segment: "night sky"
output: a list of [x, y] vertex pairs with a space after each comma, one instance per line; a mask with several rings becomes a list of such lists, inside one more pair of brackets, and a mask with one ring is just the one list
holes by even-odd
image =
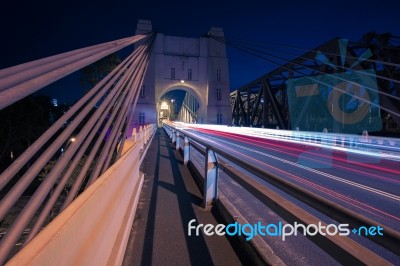
[[[151, 19], [154, 29], [169, 35], [192, 37], [198, 37], [208, 32], [211, 26], [222, 27], [227, 38], [241, 38], [251, 41], [286, 44], [307, 49], [312, 49], [335, 37], [347, 38], [353, 41], [358, 41], [364, 33], [371, 31], [382, 33], [388, 32], [400, 37], [400, 18], [397, 0], [377, 0], [300, 1], [266, 1], [237, 1], [243, 4], [238, 4], [232, 1], [151, 1], [147, 0], [135, 1], [53, 1], [13, 1], [7, 0], [2, 2], [0, 10], [1, 52], [0, 69], [55, 54], [133, 35], [138, 19]], [[276, 68], [269, 63], [233, 49], [228, 49], [231, 89], [234, 89]], [[73, 102], [82, 93], [76, 75], [43, 90], [46, 93], [63, 101]]]

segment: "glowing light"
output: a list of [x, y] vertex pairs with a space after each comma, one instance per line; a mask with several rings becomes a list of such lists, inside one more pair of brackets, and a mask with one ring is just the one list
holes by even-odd
[[[307, 143], [308, 146], [312, 146], [320, 148], [329, 148], [336, 151], [345, 152], [357, 155], [367, 155], [382, 160], [388, 160], [398, 162], [400, 162], [400, 141], [397, 139], [384, 137], [374, 137], [374, 141], [369, 137], [356, 135], [346, 134], [309, 132], [303, 131], [278, 130], [270, 129], [262, 129], [242, 127], [230, 127], [214, 125], [198, 124], [193, 124], [189, 127], [199, 128], [200, 127], [204, 129], [215, 130], [237, 134], [287, 142], [295, 144], [303, 144]], [[393, 169], [386, 169], [386, 171], [390, 171]]]
[[[252, 161], [266, 169], [271, 170], [279, 175], [282, 175], [303, 186], [309, 187], [313, 191], [317, 191], [324, 194], [330, 198], [343, 202], [367, 213], [387, 219], [388, 218], [400, 221], [400, 217], [397, 216], [379, 209], [362, 201], [357, 200], [335, 191], [321, 184], [319, 184], [287, 171], [273, 166], [265, 162], [256, 158], [256, 157], [234, 149], [224, 146], [224, 149], [229, 150], [232, 154], [236, 154], [240, 157], [245, 158], [250, 162]], [[393, 197], [397, 200], [399, 196], [394, 195], [358, 184], [357, 187], [389, 197]], [[216, 145], [222, 145], [220, 140], [215, 140], [215, 142], [211, 136], [199, 137]], [[338, 177], [312, 169], [308, 169], [319, 175], [330, 178], [338, 178]], [[230, 133], [218, 132], [214, 132], [214, 135], [222, 135], [229, 138]], [[350, 181], [342, 180], [351, 185], [357, 185], [357, 183]], [[255, 150], [251, 149], [245, 149], [251, 152], [257, 152], [257, 154], [262, 154], [257, 150]], [[232, 138], [237, 140], [237, 136], [233, 137]], [[239, 146], [243, 151], [244, 147], [240, 146]], [[265, 152], [263, 155], [269, 157]], [[211, 131], [214, 129], [209, 129], [206, 131]], [[288, 163], [295, 165], [289, 161]], [[254, 138], [251, 142], [254, 143]]]
[[160, 109], [163, 110], [168, 110], [169, 108], [169, 104], [168, 106], [167, 101], [166, 103], [165, 101], [161, 103]]
[[186, 82], [183, 80], [180, 81], [182, 84]]

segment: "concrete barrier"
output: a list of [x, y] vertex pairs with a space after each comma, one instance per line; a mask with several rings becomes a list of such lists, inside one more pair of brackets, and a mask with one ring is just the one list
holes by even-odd
[[9, 265], [120, 265], [122, 262], [143, 181], [143, 175], [139, 173], [141, 145], [137, 141], [123, 156], [102, 175], [41, 232], [6, 264]]

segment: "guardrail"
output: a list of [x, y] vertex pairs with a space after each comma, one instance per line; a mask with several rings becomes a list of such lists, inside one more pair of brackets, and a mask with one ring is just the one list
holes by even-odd
[[200, 128], [212, 130], [216, 130], [224, 132], [277, 140], [289, 142], [293, 142], [320, 147], [327, 147], [343, 151], [366, 154], [376, 157], [400, 161], [400, 139], [384, 137], [371, 136], [366, 132], [362, 135], [343, 134], [323, 132], [315, 132], [272, 129], [244, 127], [232, 127], [217, 125], [206, 125], [188, 124], [187, 126], [194, 128]]
[[[164, 124], [164, 128], [174, 144], [176, 142], [176, 149], [182, 148], [184, 157], [184, 163], [186, 166], [190, 159], [191, 146], [205, 156], [204, 187], [204, 199], [203, 204], [208, 210], [218, 198], [218, 168], [223, 171], [239, 184], [283, 218], [289, 223], [300, 222], [306, 225], [319, 223], [319, 219], [283, 197], [259, 183], [218, 157], [224, 158], [293, 196], [331, 218], [339, 222], [343, 222], [355, 227], [364, 226], [376, 226], [377, 222], [352, 211], [344, 208], [322, 197], [308, 191], [302, 188], [268, 172], [263, 169], [236, 157], [229, 153], [190, 133], [175, 126]], [[317, 235], [309, 239], [311, 240], [341, 263], [359, 263], [375, 265], [385, 265], [390, 263], [383, 258], [346, 236]], [[382, 226], [385, 235], [378, 237], [369, 237], [367, 238], [400, 256], [400, 233], [390, 228]], [[323, 226], [327, 225], [321, 222]]]
[[139, 171], [139, 167], [157, 128], [156, 125], [148, 125], [133, 134], [126, 142], [123, 155], [88, 188], [35, 237], [18, 253], [5, 264], [8, 265], [112, 265], [121, 265], [124, 255], [135, 213], [143, 181], [143, 175]]

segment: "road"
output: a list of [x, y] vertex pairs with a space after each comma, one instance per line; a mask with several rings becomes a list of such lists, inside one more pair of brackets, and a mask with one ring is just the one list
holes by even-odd
[[[212, 145], [223, 149], [238, 157], [246, 160], [278, 176], [345, 207], [376, 221], [380, 225], [384, 225], [397, 230], [400, 226], [400, 162], [381, 159], [364, 155], [348, 153], [331, 149], [311, 146], [306, 143], [289, 143], [280, 141], [240, 135], [213, 130], [197, 128], [187, 128], [186, 130]], [[228, 194], [238, 195], [238, 189], [225, 183], [223, 187]], [[265, 211], [255, 211], [252, 218], [266, 216]], [[398, 262], [398, 257], [387, 254], [381, 254], [394, 262]], [[307, 209], [305, 205], [290, 197], [286, 197], [294, 202]], [[328, 217], [319, 217], [326, 222], [331, 222]], [[372, 244], [373, 249], [378, 249], [377, 253], [384, 252]], [[245, 212], [252, 206], [245, 203]], [[266, 182], [258, 180], [269, 187], [273, 187]], [[242, 205], [239, 201], [233, 197], [237, 204]], [[299, 239], [293, 242], [303, 241]], [[239, 194], [244, 194], [243, 190]]]

